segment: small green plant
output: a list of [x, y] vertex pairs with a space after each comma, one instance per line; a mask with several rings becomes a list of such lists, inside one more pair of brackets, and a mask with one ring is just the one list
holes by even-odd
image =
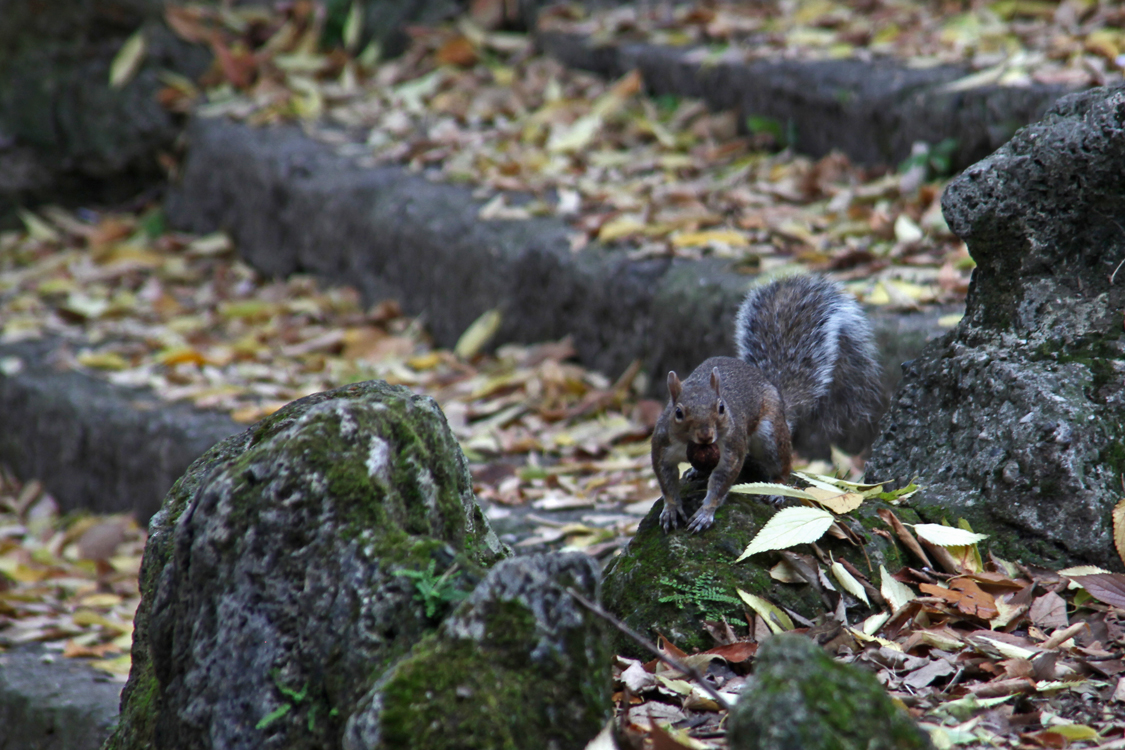
[[[279, 691], [289, 700], [278, 707], [262, 718], [256, 725], [255, 729], [265, 729], [299, 705], [308, 698], [308, 683], [299, 692], [281, 685], [279, 670], [275, 669], [270, 672], [275, 684]], [[315, 730], [315, 717], [320, 704], [312, 703], [309, 709], [307, 724], [309, 731]], [[333, 708], [329, 713], [330, 718], [338, 715], [337, 709]]]
[[777, 148], [782, 149], [795, 146], [797, 141], [797, 130], [795, 122], [791, 119], [785, 124], [774, 118], [755, 115], [746, 116], [745, 123], [748, 131], [755, 136], [766, 136], [772, 139]]
[[402, 570], [397, 574], [413, 579], [416, 591], [414, 599], [424, 604], [427, 618], [434, 618], [438, 611], [440, 606], [458, 603], [467, 597], [468, 593], [455, 587], [457, 565], [453, 565], [438, 577], [435, 571], [435, 561], [431, 560], [426, 570]]
[[663, 596], [658, 600], [662, 603], [672, 603], [682, 610], [689, 608], [698, 612], [706, 619], [717, 620], [730, 613], [732, 607], [742, 607], [742, 601], [728, 594], [711, 573], [704, 573], [688, 585], [674, 579], [663, 577], [659, 580], [660, 583], [673, 589], [673, 593]]

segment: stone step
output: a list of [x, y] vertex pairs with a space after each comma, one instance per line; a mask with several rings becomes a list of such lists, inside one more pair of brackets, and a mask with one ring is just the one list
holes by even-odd
[[566, 65], [614, 78], [633, 70], [640, 70], [649, 94], [702, 98], [712, 109], [737, 111], [740, 121], [750, 116], [769, 118], [796, 131], [795, 150], [817, 158], [837, 149], [859, 164], [895, 166], [908, 157], [916, 141], [935, 145], [950, 137], [959, 141], [952, 162], [959, 170], [983, 158], [1005, 143], [1018, 128], [1038, 120], [1057, 99], [1075, 90], [1067, 85], [1033, 83], [1024, 87], [992, 84], [961, 85], [972, 71], [962, 66], [911, 67], [898, 61], [764, 59], [750, 62], [707, 59], [699, 50], [635, 42], [606, 42], [571, 33], [551, 31], [536, 34], [537, 47]]
[[17, 647], [0, 655], [0, 747], [31, 750], [97, 750], [108, 736], [118, 716], [120, 695], [123, 684], [85, 664], [82, 660], [65, 658], [37, 644]]
[[[580, 362], [615, 378], [637, 358], [650, 373], [686, 372], [710, 355], [733, 352], [731, 320], [749, 280], [723, 260], [627, 259], [626, 254], [595, 247], [572, 253], [566, 225], [560, 220], [482, 221], [477, 215], [482, 204], [465, 187], [435, 183], [396, 167], [362, 168], [293, 127], [256, 128], [222, 119], [195, 118], [188, 130], [189, 149], [181, 179], [170, 188], [166, 212], [174, 226], [198, 232], [229, 231], [245, 261], [271, 276], [310, 273], [328, 282], [355, 285], [367, 303], [396, 297], [409, 315], [421, 315], [440, 346], [452, 346], [470, 323], [488, 309], [499, 308], [504, 318], [496, 342], [537, 342], [573, 335]], [[242, 429], [226, 416], [166, 402], [143, 390], [119, 388], [83, 373], [57, 371], [51, 364], [55, 342], [26, 342], [0, 347], [0, 357], [18, 357], [24, 367], [11, 375], [0, 375], [0, 459], [23, 478], [41, 478], [64, 510], [83, 508], [100, 512], [133, 512], [143, 523], [154, 513], [169, 487], [193, 459], [217, 441]], [[899, 363], [915, 356], [939, 328], [935, 319], [948, 308], [912, 314], [871, 311], [891, 388], [898, 378]], [[653, 395], [664, 399], [660, 377], [651, 377]]]

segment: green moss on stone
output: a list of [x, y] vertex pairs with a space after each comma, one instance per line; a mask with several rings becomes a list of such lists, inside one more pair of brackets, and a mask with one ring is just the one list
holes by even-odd
[[[324, 505], [309, 508], [318, 524], [336, 524], [342, 542], [355, 541], [383, 566], [425, 569], [431, 560], [439, 560], [441, 571], [456, 563], [467, 588], [483, 577], [486, 567], [510, 553], [498, 542], [473, 499], [467, 465], [436, 404], [407, 390], [376, 381], [351, 385], [294, 402], [244, 432], [219, 443], [192, 464], [171, 489], [159, 513], [152, 520], [141, 573], [142, 603], [137, 612], [132, 672], [123, 694], [122, 719], [106, 747], [123, 750], [151, 746], [160, 690], [148, 654], [148, 627], [156, 585], [173, 554], [173, 531], [179, 518], [210, 482], [229, 481], [226, 524], [232, 546], [277, 502], [322, 493]], [[372, 681], [417, 640], [409, 638], [389, 645], [372, 674]], [[375, 408], [346, 408], [346, 418], [330, 408], [310, 415], [310, 409], [335, 399]], [[386, 475], [382, 474], [371, 448], [374, 437], [388, 442]], [[308, 529], [292, 527], [280, 544], [305, 545]], [[355, 692], [355, 686], [334, 685], [330, 674], [324, 687], [331, 695]], [[261, 484], [270, 483], [274, 495], [263, 497]], [[348, 418], [356, 422], [350, 431], [343, 424]]]
[[[786, 584], [772, 579], [768, 571], [781, 559], [776, 552], [763, 553], [738, 563], [734, 562], [776, 510], [767, 503], [751, 496], [731, 494], [716, 515], [715, 524], [705, 532], [693, 535], [682, 528], [665, 535], [659, 524], [659, 500], [639, 526], [638, 532], [623, 553], [608, 566], [603, 585], [603, 600], [608, 610], [647, 637], [654, 638], [659, 632], [689, 652], [712, 647], [702, 623], [704, 618], [699, 608], [681, 607], [669, 599], [675, 588], [659, 582], [672, 578], [684, 586], [710, 575], [716, 589], [735, 597], [738, 588], [814, 619], [825, 607], [818, 593], [810, 585]], [[884, 537], [864, 532], [865, 528], [885, 527], [874, 515], [881, 503], [870, 503], [843, 521], [868, 540], [864, 550], [827, 536], [818, 544], [835, 557], [847, 559], [876, 582], [880, 563], [893, 571], [902, 566], [903, 559], [898, 548]], [[637, 645], [623, 635], [613, 634], [616, 652], [640, 657], [645, 655]], [[686, 494], [685, 506], [691, 508], [700, 501], [702, 492], [694, 490]], [[733, 606], [727, 616], [732, 621], [742, 620], [742, 608]]]
[[[380, 727], [382, 748], [423, 747], [432, 750], [484, 750], [540, 747], [583, 748], [607, 720], [610, 701], [608, 680], [591, 664], [566, 664], [563, 654], [553, 654], [535, 664], [530, 658], [536, 638], [535, 619], [526, 607], [511, 601], [490, 611], [487, 640], [483, 643], [470, 639], [444, 639], [437, 635], [428, 637], [395, 667], [381, 689]], [[584, 653], [584, 649], [567, 648], [567, 653]], [[594, 659], [609, 661], [606, 653]]]
[[728, 720], [728, 740], [732, 750], [918, 750], [931, 747], [928, 735], [903, 711], [894, 705], [874, 676], [854, 666], [838, 663], [807, 637], [783, 633], [767, 640], [759, 651], [753, 679], [733, 709]]

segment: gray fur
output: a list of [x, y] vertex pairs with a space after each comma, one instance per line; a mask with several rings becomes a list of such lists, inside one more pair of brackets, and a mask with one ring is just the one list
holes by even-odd
[[879, 363], [870, 324], [857, 301], [834, 282], [819, 276], [801, 275], [776, 280], [750, 290], [736, 315], [735, 335], [738, 357], [760, 369], [782, 393], [789, 429], [795, 436], [814, 430], [851, 451], [863, 446], [873, 436], [884, 406]]

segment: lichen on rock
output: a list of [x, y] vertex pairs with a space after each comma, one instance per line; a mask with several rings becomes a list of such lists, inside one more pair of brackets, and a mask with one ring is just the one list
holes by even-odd
[[152, 524], [142, 572], [142, 605], [138, 612], [131, 677], [123, 696], [122, 722], [106, 747], [249, 748], [337, 747], [344, 722], [381, 672], [437, 626], [405, 570], [445, 572], [456, 566], [452, 579], [466, 594], [493, 562], [506, 555], [476, 504], [464, 458], [435, 402], [402, 388], [369, 381], [302, 399], [208, 452], [176, 483]]

